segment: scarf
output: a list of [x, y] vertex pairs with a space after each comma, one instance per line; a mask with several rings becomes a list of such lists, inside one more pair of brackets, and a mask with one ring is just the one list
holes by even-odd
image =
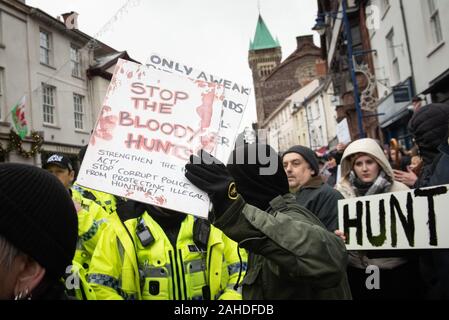
[[382, 169], [374, 182], [367, 183], [360, 180], [356, 175], [354, 171], [351, 171], [349, 178], [352, 187], [357, 197], [358, 196], [365, 196], [378, 194], [385, 193], [392, 186], [392, 180], [389, 176], [388, 177]]

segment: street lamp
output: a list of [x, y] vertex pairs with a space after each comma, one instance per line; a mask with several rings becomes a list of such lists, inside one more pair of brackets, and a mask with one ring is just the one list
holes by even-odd
[[311, 29], [315, 31], [321, 36], [323, 36], [325, 33], [328, 26], [325, 22], [324, 16], [319, 14], [318, 15], [315, 21], [316, 21], [316, 25]]
[[[355, 105], [358, 120], [359, 138], [365, 138], [365, 133], [363, 127], [363, 116], [360, 104], [359, 88], [358, 85], [354, 66], [353, 55], [352, 38], [351, 29], [349, 21], [347, 14], [347, 4], [346, 0], [342, 0], [342, 18], [345, 32], [345, 37], [347, 42], [348, 54], [348, 58], [349, 68], [353, 85], [353, 89]], [[334, 13], [318, 13], [315, 26], [311, 29], [318, 32], [320, 36], [324, 35], [325, 31], [328, 26], [325, 22], [324, 16], [334, 16], [337, 19], [336, 13], [337, 14], [341, 12]]]

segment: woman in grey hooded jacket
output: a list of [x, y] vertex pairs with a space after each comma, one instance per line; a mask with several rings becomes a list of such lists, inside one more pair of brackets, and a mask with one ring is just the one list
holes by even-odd
[[[348, 277], [352, 294], [354, 299], [396, 299], [419, 298], [421, 286], [417, 259], [417, 255], [413, 251], [399, 250], [373, 250], [364, 252], [358, 251], [349, 251]], [[393, 170], [380, 146], [375, 140], [367, 138], [355, 141], [346, 148], [341, 163], [341, 179], [335, 188], [346, 198], [350, 198], [408, 190], [407, 186], [394, 180]], [[367, 288], [366, 281], [370, 273], [365, 272], [366, 268], [373, 265], [380, 269], [380, 288], [371, 290]]]

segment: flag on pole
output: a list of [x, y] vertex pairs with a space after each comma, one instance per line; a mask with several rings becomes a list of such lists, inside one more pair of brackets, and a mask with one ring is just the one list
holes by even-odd
[[28, 133], [28, 129], [27, 122], [25, 118], [25, 112], [26, 96], [24, 95], [21, 99], [11, 110], [12, 119], [16, 130], [21, 139], [23, 139]]

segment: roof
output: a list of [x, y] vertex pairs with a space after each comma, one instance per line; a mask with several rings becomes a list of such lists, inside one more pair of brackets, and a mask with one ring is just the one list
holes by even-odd
[[280, 45], [278, 39], [274, 40], [263, 19], [260, 14], [259, 14], [254, 40], [250, 42], [250, 50], [260, 50], [265, 49], [276, 48], [280, 47]]
[[[283, 61], [274, 68], [271, 72], [264, 80], [268, 80], [273, 77], [273, 75], [279, 71], [281, 69], [286, 66], [290, 63], [296, 60], [304, 58], [306, 56], [312, 55], [316, 55], [318, 56], [320, 54], [314, 54], [311, 52], [302, 52], [302, 50], [304, 46], [300, 47], [302, 48], [296, 48], [294, 52], [293, 52]], [[322, 50], [320, 48], [315, 46], [318, 50]]]
[[110, 81], [112, 77], [112, 73], [108, 72], [107, 69], [116, 64], [119, 58], [134, 62], [139, 64], [141, 63], [131, 58], [126, 51], [110, 54], [102, 57], [96, 58], [96, 64], [88, 69], [87, 72], [88, 77], [91, 78], [94, 76], [100, 76]]

